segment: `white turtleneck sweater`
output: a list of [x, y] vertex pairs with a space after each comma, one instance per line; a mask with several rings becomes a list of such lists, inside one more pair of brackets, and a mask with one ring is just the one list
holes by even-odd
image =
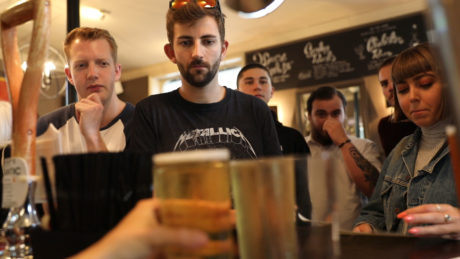
[[423, 169], [431, 160], [442, 147], [446, 141], [446, 134], [445, 129], [447, 125], [451, 124], [451, 120], [450, 118], [439, 121], [433, 125], [428, 127], [421, 127], [422, 136], [419, 143], [419, 147], [415, 164], [413, 178], [419, 174], [419, 170]]

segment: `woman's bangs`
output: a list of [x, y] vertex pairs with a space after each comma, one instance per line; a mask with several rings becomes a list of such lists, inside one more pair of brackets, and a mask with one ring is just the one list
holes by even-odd
[[397, 58], [393, 64], [392, 70], [392, 74], [394, 82], [397, 83], [403, 82], [406, 79], [416, 75], [422, 73], [429, 71], [433, 71], [433, 67], [429, 59], [420, 53], [402, 53], [402, 55]]

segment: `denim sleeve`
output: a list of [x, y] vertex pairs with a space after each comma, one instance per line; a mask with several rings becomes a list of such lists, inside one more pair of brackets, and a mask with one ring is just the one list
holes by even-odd
[[368, 223], [376, 230], [381, 231], [386, 229], [385, 224], [383, 201], [381, 197], [382, 187], [384, 180], [386, 174], [388, 170], [389, 162], [392, 160], [389, 158], [387, 158], [384, 163], [376, 185], [376, 186], [368, 204], [363, 207], [359, 216], [355, 221], [354, 226], [364, 223]]

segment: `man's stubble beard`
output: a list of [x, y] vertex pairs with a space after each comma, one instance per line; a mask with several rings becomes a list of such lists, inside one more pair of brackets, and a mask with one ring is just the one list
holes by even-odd
[[315, 126], [311, 125], [311, 131], [312, 139], [324, 146], [329, 146], [333, 144], [333, 142], [329, 135], [325, 132], [324, 134], [321, 130], [318, 130]]
[[[180, 72], [183, 77], [190, 85], [201, 88], [205, 86], [211, 82], [213, 80], [217, 73], [220, 65], [220, 59], [218, 59], [212, 66], [200, 60], [193, 60], [190, 64], [187, 70], [184, 65], [178, 63], [178, 67]], [[194, 77], [202, 77], [202, 73], [200, 70], [200, 74], [195, 74], [195, 75], [190, 72], [190, 67], [194, 65], [204, 65], [208, 68], [208, 72], [205, 74], [203, 79], [199, 80]]]

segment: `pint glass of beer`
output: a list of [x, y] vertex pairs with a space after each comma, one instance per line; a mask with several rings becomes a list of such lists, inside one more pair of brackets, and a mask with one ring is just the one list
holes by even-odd
[[275, 158], [266, 158], [255, 160], [247, 160], [231, 161], [231, 169], [232, 189], [237, 219], [237, 230], [239, 255], [243, 259], [261, 258], [268, 259], [298, 259], [298, 251], [297, 237], [295, 229], [295, 217], [294, 162], [294, 157], [279, 157]]
[[231, 206], [228, 162], [230, 155], [227, 149], [210, 149], [158, 154], [153, 157], [154, 167], [154, 197], [159, 200], [160, 208], [160, 216], [162, 224], [167, 226], [202, 230], [207, 233], [210, 241], [204, 248], [196, 250], [188, 250], [173, 248], [166, 248], [167, 258], [231, 258], [233, 245], [232, 226], [230, 215]]

